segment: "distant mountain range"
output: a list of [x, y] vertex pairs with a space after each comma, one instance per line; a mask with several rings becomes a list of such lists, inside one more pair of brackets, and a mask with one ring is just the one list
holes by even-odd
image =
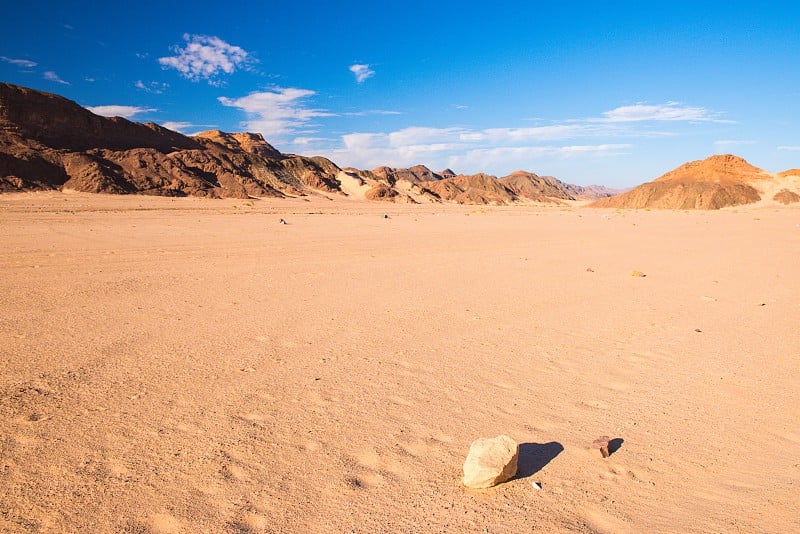
[[228, 133], [212, 130], [189, 137], [152, 123], [137, 123], [118, 117], [101, 117], [61, 96], [0, 82], [0, 191], [63, 190], [103, 193], [132, 193], [174, 196], [235, 197], [292, 197], [312, 195], [398, 202], [451, 202], [469, 204], [557, 203], [570, 200], [599, 198], [616, 192], [599, 186], [583, 187], [564, 183], [554, 178], [521, 171], [499, 178], [485, 174], [459, 175], [448, 169], [437, 173], [421, 165], [405, 169], [381, 167], [371, 170], [343, 169], [324, 157], [309, 157], [280, 153], [257, 133]]
[[309, 157], [281, 153], [257, 133], [226, 133], [215, 129], [189, 137], [153, 123], [137, 123], [118, 117], [101, 117], [61, 96], [0, 82], [0, 191], [59, 190], [105, 193], [247, 198], [252, 197], [297, 197], [313, 195], [390, 202], [512, 205], [537, 203], [560, 204], [589, 199], [594, 207], [633, 208], [710, 209], [760, 202], [791, 204], [800, 201], [800, 168], [774, 174], [758, 168], [733, 155], [722, 155], [687, 163], [653, 181], [624, 192], [599, 186], [582, 187], [525, 171], [517, 171], [500, 178], [487, 174], [461, 175], [449, 169], [435, 172], [422, 165], [406, 168], [379, 167], [369, 170], [342, 168], [324, 157]]

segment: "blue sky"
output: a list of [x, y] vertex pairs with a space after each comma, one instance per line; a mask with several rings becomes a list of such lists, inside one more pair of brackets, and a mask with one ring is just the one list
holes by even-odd
[[448, 166], [457, 172], [503, 175], [517, 169], [553, 175], [567, 182], [625, 187], [648, 181], [682, 163], [718, 153], [735, 153], [772, 172], [800, 166], [800, 5], [796, 2], [399, 2], [263, 2], [179, 3], [143, 1], [120, 6], [105, 2], [16, 2], [4, 7], [0, 27], [0, 80], [61, 94], [102, 114], [117, 114], [139, 121], [153, 121], [189, 134], [208, 129], [260, 131], [280, 151], [327, 156], [340, 165], [371, 168], [380, 164], [399, 167], [422, 163], [438, 171]]

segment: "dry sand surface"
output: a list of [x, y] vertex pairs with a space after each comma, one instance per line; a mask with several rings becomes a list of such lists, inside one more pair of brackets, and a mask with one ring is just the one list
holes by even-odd
[[[524, 207], [402, 206], [352, 202], [211, 200], [42, 193], [0, 195], [0, 532], [592, 532], [797, 532], [800, 526], [800, 208], [687, 213]], [[486, 491], [461, 487], [461, 466], [472, 439], [507, 433], [522, 444], [518, 478]], [[606, 460], [588, 446], [603, 434], [622, 445]]]

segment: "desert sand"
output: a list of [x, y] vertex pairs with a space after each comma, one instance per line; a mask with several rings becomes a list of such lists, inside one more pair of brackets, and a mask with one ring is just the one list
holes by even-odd
[[[800, 528], [800, 211], [797, 207], [703, 211], [620, 211], [574, 207], [486, 207], [443, 205], [394, 205], [349, 201], [175, 199], [48, 192], [0, 195], [0, 532], [797, 532]], [[487, 490], [466, 490], [461, 484], [461, 466], [472, 440], [506, 433], [522, 444], [517, 478]], [[616, 448], [607, 459], [590, 446], [601, 436], [611, 437]]]

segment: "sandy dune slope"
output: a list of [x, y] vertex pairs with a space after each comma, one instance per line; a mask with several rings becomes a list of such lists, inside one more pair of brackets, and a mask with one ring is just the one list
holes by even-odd
[[[620, 212], [562, 207], [475, 207], [291, 200], [247, 202], [39, 193], [0, 196], [0, 532], [786, 532], [800, 531], [800, 389], [800, 218], [795, 208], [707, 212]], [[522, 444], [518, 478], [488, 490], [464, 490], [459, 470], [473, 438], [507, 433]], [[606, 460], [587, 446], [605, 434], [620, 447]]]

